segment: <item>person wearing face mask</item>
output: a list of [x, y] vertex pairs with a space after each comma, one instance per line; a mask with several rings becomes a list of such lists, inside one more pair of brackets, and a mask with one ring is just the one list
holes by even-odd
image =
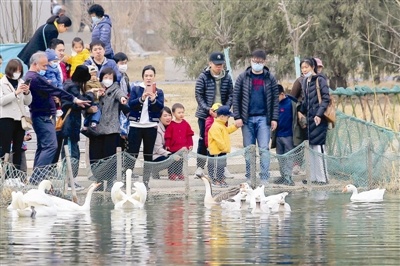
[[61, 74], [58, 68], [59, 60], [54, 50], [52, 49], [46, 49], [45, 54], [46, 52], [47, 58], [49, 63], [45, 74], [44, 76], [48, 81], [49, 83], [58, 88], [62, 89], [63, 85], [61, 79]]
[[[100, 80], [104, 87], [100, 92], [99, 105], [102, 112], [94, 134], [89, 134], [89, 155], [93, 176], [97, 178], [97, 181], [103, 184], [96, 189], [99, 190], [103, 190], [104, 180], [108, 180], [107, 191], [110, 191], [113, 184], [114, 179], [116, 175], [110, 180], [110, 169], [116, 169], [116, 165], [104, 164], [97, 165], [96, 162], [100, 160], [116, 154], [116, 149], [118, 145], [118, 140], [120, 131], [119, 116], [118, 109], [120, 104], [126, 105], [127, 101], [126, 96], [119, 87], [119, 85], [116, 81], [116, 74], [112, 68], [104, 68], [100, 74]], [[91, 113], [98, 111], [99, 107], [93, 106], [86, 111]]]
[[113, 59], [114, 55], [113, 50], [111, 46], [111, 31], [112, 25], [111, 20], [109, 16], [105, 14], [104, 8], [100, 5], [94, 4], [88, 9], [88, 13], [91, 17], [93, 23], [92, 26], [92, 42], [96, 40], [101, 41], [105, 44], [105, 57], [109, 59]]
[[[5, 70], [5, 74], [0, 80], [0, 147], [2, 147], [0, 151], [0, 157], [7, 161], [10, 154], [11, 143], [13, 143], [14, 147], [21, 147], [24, 139], [25, 131], [21, 125], [21, 117], [26, 115], [20, 110], [25, 110], [25, 106], [29, 105], [32, 101], [32, 95], [29, 89], [29, 85], [24, 84], [24, 82], [21, 78], [23, 75], [23, 67], [21, 62], [17, 59], [11, 59], [7, 64]], [[16, 168], [20, 170], [21, 160], [21, 149], [13, 149], [13, 163]]]
[[[310, 179], [313, 184], [324, 185], [328, 183], [328, 176], [326, 162], [324, 158], [319, 154], [325, 154], [326, 152], [325, 146], [328, 128], [328, 122], [324, 117], [324, 113], [328, 106], [330, 98], [329, 93], [329, 88], [325, 76], [317, 71], [317, 61], [313, 58], [305, 58], [300, 63], [301, 70], [305, 79], [302, 82], [303, 100], [298, 113], [299, 119], [305, 117], [307, 122], [306, 129], [306, 138], [304, 138], [309, 140], [310, 148], [314, 151], [310, 153], [310, 163], [311, 167], [310, 175]], [[321, 104], [319, 101], [317, 91], [317, 87], [319, 87], [321, 98]], [[303, 179], [303, 183], [307, 183], [307, 181]]]
[[45, 52], [35, 52], [30, 59], [30, 66], [29, 70], [25, 76], [25, 80], [30, 79], [30, 90], [32, 94], [32, 101], [30, 105], [30, 111], [33, 124], [33, 128], [37, 136], [37, 147], [34, 162], [34, 170], [29, 182], [33, 184], [38, 184], [45, 177], [46, 173], [39, 168], [52, 164], [57, 150], [57, 140], [55, 126], [56, 104], [53, 97], [61, 98], [61, 102], [69, 101], [83, 108], [90, 105], [90, 101], [79, 99], [71, 94], [62, 89], [56, 87], [49, 83], [44, 77], [49, 63]]
[[65, 57], [65, 48], [64, 41], [59, 39], [54, 39], [50, 41], [50, 46], [49, 48], [54, 50], [56, 53], [56, 54], [60, 61], [58, 65], [58, 69], [60, 73], [61, 81], [63, 83], [70, 78], [69, 72], [67, 70], [67, 64], [63, 61]]
[[120, 81], [120, 87], [123, 91], [129, 98], [130, 92], [130, 83], [129, 78], [127, 74], [128, 66], [128, 58], [126, 54], [121, 52], [115, 54], [114, 59], [122, 76], [121, 80]]
[[30, 59], [32, 55], [38, 51], [44, 51], [48, 48], [50, 48], [50, 43], [54, 38], [58, 38], [59, 33], [63, 33], [67, 31], [69, 27], [71, 27], [72, 23], [71, 19], [65, 15], [60, 17], [56, 16], [53, 16], [48, 19], [45, 24], [39, 27], [29, 41], [24, 47], [18, 55], [18, 59], [19, 57], [29, 68]]
[[[245, 148], [249, 146], [258, 144], [260, 156], [260, 166], [261, 170], [259, 175], [263, 184], [268, 184], [270, 159], [269, 158], [269, 144], [271, 132], [277, 128], [277, 122], [279, 118], [279, 96], [278, 85], [275, 78], [270, 72], [268, 68], [264, 65], [266, 61], [266, 54], [264, 50], [254, 50], [251, 57], [251, 66], [247, 68], [244, 72], [240, 74], [235, 84], [233, 95], [233, 110], [235, 122], [237, 126], [242, 127], [243, 145]], [[246, 155], [246, 178], [250, 182], [250, 157]]]

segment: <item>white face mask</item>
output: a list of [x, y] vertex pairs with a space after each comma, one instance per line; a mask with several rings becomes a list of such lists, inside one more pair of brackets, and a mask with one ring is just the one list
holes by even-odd
[[312, 71], [307, 72], [309, 73], [304, 74], [304, 77], [307, 78], [311, 76], [312, 75]]
[[18, 80], [20, 78], [21, 74], [21, 72], [16, 72], [14, 73], [13, 74], [12, 80], [13, 79], [14, 80]]
[[251, 62], [251, 68], [256, 72], [261, 72], [263, 70], [264, 66], [265, 65], [261, 63], [257, 63]]
[[128, 67], [128, 65], [126, 64], [122, 65], [117, 66], [119, 67], [119, 71], [123, 73], [125, 73], [127, 71]]
[[110, 87], [113, 83], [113, 80], [107, 79], [103, 79], [102, 84], [103, 82], [103, 84], [106, 88]]

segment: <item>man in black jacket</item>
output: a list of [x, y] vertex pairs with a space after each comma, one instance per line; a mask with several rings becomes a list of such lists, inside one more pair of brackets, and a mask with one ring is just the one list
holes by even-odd
[[[251, 67], [248, 67], [244, 72], [240, 74], [235, 84], [233, 96], [233, 109], [235, 122], [237, 126], [242, 126], [243, 144], [245, 148], [251, 145], [258, 143], [260, 155], [260, 164], [261, 170], [260, 175], [260, 179], [266, 184], [269, 178], [269, 167], [270, 163], [269, 152], [269, 143], [271, 131], [277, 129], [277, 122], [279, 118], [279, 95], [277, 83], [274, 77], [266, 66], [264, 66], [266, 59], [266, 54], [264, 50], [255, 50], [252, 54], [251, 63]], [[246, 178], [250, 180], [250, 158], [246, 155]]]
[[[212, 52], [209, 58], [209, 66], [203, 70], [196, 81], [195, 95], [198, 105], [195, 116], [198, 118], [199, 133], [199, 137], [197, 153], [204, 156], [198, 156], [197, 161], [197, 165], [196, 176], [201, 177], [203, 174], [203, 170], [206, 162], [207, 150], [204, 140], [205, 128], [205, 122], [207, 117], [212, 114], [211, 106], [215, 103], [219, 103], [231, 107], [232, 103], [233, 85], [231, 77], [227, 70], [224, 69], [225, 59], [223, 53], [217, 52]], [[225, 169], [224, 177], [229, 177], [230, 173]]]

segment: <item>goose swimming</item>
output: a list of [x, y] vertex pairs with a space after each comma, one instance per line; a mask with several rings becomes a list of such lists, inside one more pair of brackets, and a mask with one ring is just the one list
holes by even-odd
[[205, 188], [205, 192], [204, 203], [206, 207], [210, 205], [211, 204], [220, 204], [222, 200], [227, 200], [238, 194], [240, 192], [240, 188], [238, 187], [229, 188], [229, 189], [218, 194], [214, 196], [212, 194], [212, 188], [210, 179], [208, 177], [202, 176], [201, 178], [204, 184]]
[[350, 199], [353, 202], [376, 202], [383, 201], [383, 197], [385, 192], [385, 189], [375, 189], [358, 193], [358, 192], [357, 188], [353, 185], [351, 184], [347, 184], [342, 191], [343, 192], [352, 192]]

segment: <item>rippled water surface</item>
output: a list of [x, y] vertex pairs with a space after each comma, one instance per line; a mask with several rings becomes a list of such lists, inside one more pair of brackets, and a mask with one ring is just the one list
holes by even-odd
[[386, 193], [384, 202], [364, 204], [349, 202], [350, 195], [332, 192], [293, 192], [286, 199], [292, 209], [291, 214], [252, 214], [247, 211], [235, 212], [226, 212], [218, 206], [211, 209], [205, 209], [201, 196], [196, 196], [189, 199], [163, 197], [149, 198], [144, 210], [115, 211], [111, 202], [96, 196], [92, 204], [92, 210], [87, 213], [59, 213], [57, 217], [14, 218], [4, 209], [0, 210], [1, 227], [0, 242], [0, 260], [2, 265], [75, 265], [79, 264], [108, 265], [112, 262], [116, 265], [145, 265], [149, 264], [164, 265], [203, 265], [284, 264], [307, 265], [325, 264], [336, 265], [400, 265], [400, 195]]

